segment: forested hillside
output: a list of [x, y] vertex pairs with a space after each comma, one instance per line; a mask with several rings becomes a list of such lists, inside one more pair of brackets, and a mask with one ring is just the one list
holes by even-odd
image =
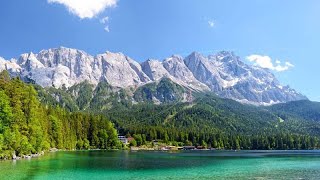
[[[186, 102], [181, 102], [182, 92], [180, 87], [165, 79], [156, 84], [151, 84], [138, 88], [132, 99], [128, 94], [132, 91], [130, 90], [126, 91], [124, 90], [118, 91], [105, 82], [100, 83], [95, 89], [86, 82], [76, 85], [68, 89], [58, 89], [37, 87], [41, 100], [51, 99], [45, 97], [53, 95], [59, 102], [52, 99], [53, 104], [58, 104], [71, 110], [76, 109], [80, 111], [103, 114], [115, 124], [117, 129], [121, 135], [134, 135], [145, 142], [155, 140], [160, 140], [168, 144], [181, 145], [198, 145], [207, 146], [220, 149], [309, 149], [318, 148], [319, 144], [320, 130], [320, 123], [316, 121], [311, 121], [308, 116], [300, 116], [293, 114], [290, 110], [278, 108], [279, 104], [271, 107], [261, 107], [242, 104], [232, 100], [220, 98], [211, 93], [194, 93], [192, 101]], [[157, 106], [152, 100], [153, 96], [163, 97], [167, 100]], [[138, 97], [144, 101], [139, 103], [133, 101]], [[315, 114], [320, 111], [319, 109], [311, 109]], [[290, 102], [287, 106], [291, 107]], [[180, 101], [176, 101], [177, 97]]]
[[181, 103], [162, 105], [147, 104], [141, 105], [135, 105], [130, 108], [114, 109], [105, 112], [108, 118], [115, 122], [120, 133], [140, 134], [145, 136], [147, 141], [154, 139], [160, 139], [166, 142], [173, 142], [177, 144], [186, 145], [207, 146], [219, 149], [311, 149], [319, 147], [320, 124], [317, 122], [310, 121], [300, 118], [288, 118], [284, 120], [275, 113], [263, 107], [247, 106], [231, 100], [221, 99], [211, 95], [206, 95], [198, 98], [192, 103]]
[[[228, 99], [222, 99], [210, 93], [194, 93], [192, 99], [182, 103], [183, 92], [180, 86], [165, 79], [156, 84], [151, 84], [138, 88], [132, 96], [132, 89], [127, 90], [114, 88], [105, 82], [100, 82], [96, 88], [85, 81], [70, 88], [43, 88], [35, 84], [26, 84], [18, 78], [11, 79], [7, 72], [3, 71], [0, 75], [0, 158], [11, 157], [13, 154], [22, 155], [40, 152], [51, 148], [66, 149], [81, 149], [98, 148], [102, 149], [121, 148], [122, 144], [117, 139], [117, 131], [122, 135], [133, 136], [138, 146], [157, 140], [167, 144], [183, 146], [184, 145], [191, 145], [216, 148], [217, 149], [310, 149], [319, 148], [320, 127], [319, 116], [319, 104], [308, 101], [300, 101], [266, 107], [262, 107], [247, 105]], [[151, 97], [164, 98], [164, 102], [157, 106]], [[135, 99], [144, 99], [141, 103], [134, 102]]]
[[42, 97], [51, 102], [50, 104], [41, 104], [38, 98], [38, 94], [32, 85], [25, 84], [18, 78], [11, 79], [7, 72], [3, 71], [0, 75], [0, 158], [8, 158], [15, 154], [19, 156], [43, 151], [51, 148], [66, 149], [81, 149], [98, 148], [105, 149], [122, 147], [117, 137], [117, 132], [112, 123], [102, 116], [92, 115], [87, 113], [66, 111], [58, 106], [50, 106], [56, 101], [50, 96]]
[[289, 117], [294, 117], [311, 121], [315, 121], [320, 122], [320, 103], [318, 102], [314, 102], [303, 100], [301, 101], [296, 101], [285, 103], [275, 105], [270, 107], [270, 111], [271, 110], [274, 112], [279, 114], [284, 119], [291, 118]]

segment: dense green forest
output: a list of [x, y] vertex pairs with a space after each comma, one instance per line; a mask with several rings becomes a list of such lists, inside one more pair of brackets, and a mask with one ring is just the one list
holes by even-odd
[[[99, 83], [96, 89], [85, 81], [68, 89], [43, 88], [36, 86], [41, 100], [48, 104], [57, 104], [70, 110], [76, 109], [79, 111], [103, 114], [114, 123], [118, 131], [122, 135], [133, 135], [137, 141], [137, 145], [142, 145], [149, 141], [159, 140], [167, 144], [178, 145], [186, 145], [205, 146], [220, 149], [310, 149], [319, 148], [320, 124], [316, 118], [320, 110], [320, 106], [309, 101], [293, 102], [295, 109], [288, 103], [288, 107], [282, 104], [269, 107], [261, 107], [245, 105], [232, 100], [219, 98], [213, 94], [193, 93], [194, 98], [192, 102], [183, 102], [181, 98], [186, 91], [180, 86], [167, 79], [163, 79], [158, 83], [154, 83], [139, 87], [136, 91], [128, 90], [118, 90], [111, 86], [106, 82]], [[158, 106], [152, 101], [153, 97], [162, 97], [162, 103]], [[58, 102], [54, 99], [44, 98], [52, 95], [60, 101]], [[305, 106], [312, 112], [304, 113], [307, 110], [302, 108]], [[312, 113], [314, 118], [310, 119]]]
[[180, 103], [173, 105], [135, 105], [130, 108], [114, 109], [105, 112], [108, 118], [115, 122], [120, 133], [127, 134], [139, 134], [144, 135], [147, 141], [155, 139], [160, 139], [173, 145], [190, 145], [210, 147], [218, 149], [310, 149], [319, 148], [319, 130], [320, 124], [317, 122], [311, 122], [300, 119], [288, 118], [284, 120], [271, 112], [259, 107], [249, 106], [244, 106], [234, 101], [218, 99], [210, 95], [194, 101], [194, 104]]
[[66, 149], [81, 149], [98, 148], [102, 149], [121, 148], [121, 144], [118, 140], [117, 136], [117, 132], [112, 123], [103, 116], [93, 115], [83, 112], [71, 112], [59, 107], [58, 105], [54, 106], [40, 103], [37, 92], [32, 85], [25, 84], [18, 78], [11, 79], [7, 71], [3, 71], [0, 75], [0, 158], [9, 158], [14, 154], [19, 156], [33, 153], [37, 153], [51, 148]]
[[[18, 78], [10, 78], [8, 72], [4, 71], [0, 75], [0, 158], [11, 157], [13, 153], [19, 156], [39, 152], [53, 148], [73, 150], [74, 149], [90, 149], [94, 148], [105, 149], [121, 148], [123, 146], [119, 141], [117, 131], [121, 135], [133, 136], [135, 140], [130, 145], [148, 145], [155, 140], [159, 141], [165, 144], [181, 146], [190, 145], [223, 149], [318, 149], [320, 145], [319, 139], [320, 135], [320, 104], [308, 101], [300, 101], [266, 107], [261, 107], [245, 105], [232, 100], [222, 99], [212, 94], [194, 93], [192, 102], [186, 102], [181, 99], [187, 91], [166, 79], [159, 82], [140, 87], [136, 91], [119, 89], [112, 87], [106, 82], [99, 83], [97, 87], [92, 86], [87, 81], [69, 88], [43, 88], [35, 84], [26, 84]], [[153, 101], [153, 97], [161, 97], [163, 102], [157, 105]]]

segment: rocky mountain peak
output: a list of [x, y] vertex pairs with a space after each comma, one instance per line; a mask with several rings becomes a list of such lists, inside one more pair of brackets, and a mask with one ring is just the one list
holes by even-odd
[[182, 87], [197, 91], [211, 91], [221, 97], [233, 99], [241, 102], [261, 105], [266, 105], [297, 100], [306, 99], [307, 98], [289, 87], [281, 85], [273, 74], [268, 70], [248, 65], [232, 52], [228, 51], [222, 51], [207, 57], [197, 52], [193, 52], [188, 56], [184, 58], [178, 55], [174, 55], [161, 61], [150, 59], [140, 64], [122, 53], [107, 52], [94, 56], [90, 55], [83, 51], [64, 47], [60, 47], [41, 51], [37, 54], [31, 53], [22, 54], [16, 61], [15, 59], [7, 61], [0, 57], [0, 70], [8, 70], [12, 76], [19, 76], [23, 79], [31, 79], [43, 87], [52, 86], [58, 88], [64, 86], [69, 87], [87, 81], [91, 84], [96, 85], [101, 81], [105, 81], [110, 85], [118, 88], [139, 87], [147, 84], [161, 81], [165, 77]]
[[164, 77], [170, 77], [170, 76], [169, 72], [165, 69], [162, 63], [162, 62], [159, 61], [154, 59], [148, 59], [148, 60], [142, 63], [141, 64], [142, 69], [147, 76], [153, 81], [158, 81]]

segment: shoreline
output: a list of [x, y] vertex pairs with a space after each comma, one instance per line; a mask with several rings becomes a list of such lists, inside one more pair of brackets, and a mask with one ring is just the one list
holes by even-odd
[[298, 150], [294, 149], [288, 150], [283, 149], [283, 150], [247, 150], [241, 149], [242, 150], [213, 149], [160, 149], [140, 147], [131, 147], [128, 149], [81, 149], [83, 150], [77, 149], [70, 150], [51, 148], [52, 149], [46, 151], [42, 151], [39, 153], [25, 155], [19, 156], [13, 155], [12, 159], [8, 158], [0, 159], [0, 163], [2, 161], [6, 161], [10, 160], [14, 161], [19, 160], [29, 160], [33, 158], [37, 158], [46, 155], [46, 153], [65, 152], [90, 151], [128, 151], [135, 152], [139, 151], [143, 152], [153, 152], [151, 151], [158, 152], [186, 152], [199, 151], [206, 152], [204, 151], [211, 152], [261, 152], [305, 152], [320, 151], [320, 149], [314, 149]]

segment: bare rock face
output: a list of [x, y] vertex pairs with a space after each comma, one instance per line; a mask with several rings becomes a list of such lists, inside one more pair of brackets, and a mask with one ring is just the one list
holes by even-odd
[[110, 84], [117, 87], [122, 87], [122, 88], [130, 86], [138, 85], [149, 82], [150, 80], [147, 75], [145, 75], [139, 63], [120, 53], [115, 53], [107, 52], [103, 54], [100, 54], [94, 57], [82, 51], [68, 48], [61, 47], [54, 49], [44, 50], [37, 54], [30, 53], [28, 54], [22, 54], [16, 61], [6, 61], [4, 60], [0, 61], [0, 68], [5, 69], [21, 69], [21, 76], [34, 80], [38, 84], [44, 87], [51, 86], [58, 88], [63, 86], [70, 87], [73, 85], [78, 84], [86, 80], [95, 85], [97, 85], [101, 80], [105, 80]]
[[[61, 48], [54, 49], [44, 50], [40, 52], [37, 56], [38, 60], [46, 66], [45, 71], [48, 71], [47, 78], [52, 79], [51, 83], [57, 88], [63, 86], [69, 87], [75, 84], [81, 83], [86, 80], [94, 84], [98, 83], [100, 79], [100, 74], [94, 71], [94, 57], [88, 54], [83, 51], [68, 48], [60, 47]], [[36, 83], [40, 78], [35, 78]]]
[[225, 98], [233, 99], [244, 103], [248, 103], [260, 105], [269, 105], [277, 103], [299, 100], [306, 99], [306, 97], [287, 86], [281, 86], [277, 79], [275, 77], [269, 70], [253, 66], [250, 66], [242, 62], [239, 57], [230, 52], [222, 51], [215, 55], [212, 55], [205, 57], [197, 53], [193, 53], [185, 59], [185, 63], [197, 79], [210, 87], [211, 91], [215, 92], [219, 96]]
[[37, 54], [30, 53], [22, 54], [18, 59], [12, 59], [8, 61], [0, 57], [0, 71], [7, 69], [12, 76], [19, 76], [23, 79], [31, 79], [36, 83], [44, 87], [52, 86], [58, 88], [65, 86], [67, 88], [85, 81], [87, 81], [91, 84], [96, 85], [100, 82], [104, 81], [114, 87], [121, 88], [135, 87], [136, 88], [152, 83], [157, 83], [164, 79], [168, 79], [177, 84], [192, 91], [211, 91], [221, 97], [233, 99], [245, 103], [260, 105], [267, 105], [305, 99], [307, 98], [294, 90], [287, 86], [282, 86], [275, 77], [269, 70], [245, 64], [238, 56], [231, 52], [223, 51], [207, 57], [195, 52], [184, 58], [177, 55], [168, 58], [163, 61], [153, 60], [149, 60], [139, 63], [121, 53], [114, 53], [108, 52], [94, 56], [92, 56], [80, 50], [61, 47], [41, 51]]
[[141, 64], [142, 68], [142, 69], [146, 74], [152, 81], [158, 81], [163, 78], [165, 77], [170, 78], [172, 78], [168, 71], [164, 68], [164, 67], [161, 61], [149, 59]]
[[21, 73], [21, 67], [17, 64], [15, 59], [11, 59], [10, 61], [5, 60], [4, 58], [0, 57], [0, 71], [6, 70], [9, 71], [10, 74], [16, 76]]
[[184, 62], [183, 58], [180, 56], [175, 55], [171, 57], [164, 60], [163, 63], [164, 68], [168, 71], [170, 75], [174, 77], [176, 80], [177, 81], [184, 86], [190, 87], [191, 89], [196, 90], [202, 91], [203, 90], [209, 90], [208, 86], [204, 84], [195, 78], [193, 74], [189, 68], [188, 68]]
[[99, 70], [101, 74], [101, 78], [106, 80], [110, 85], [123, 88], [132, 86], [136, 86], [149, 82], [150, 80], [147, 75], [143, 72], [141, 67], [140, 64], [134, 61], [128, 57], [120, 53], [114, 53], [106, 52], [108, 53], [97, 55], [96, 57], [97, 67]]

